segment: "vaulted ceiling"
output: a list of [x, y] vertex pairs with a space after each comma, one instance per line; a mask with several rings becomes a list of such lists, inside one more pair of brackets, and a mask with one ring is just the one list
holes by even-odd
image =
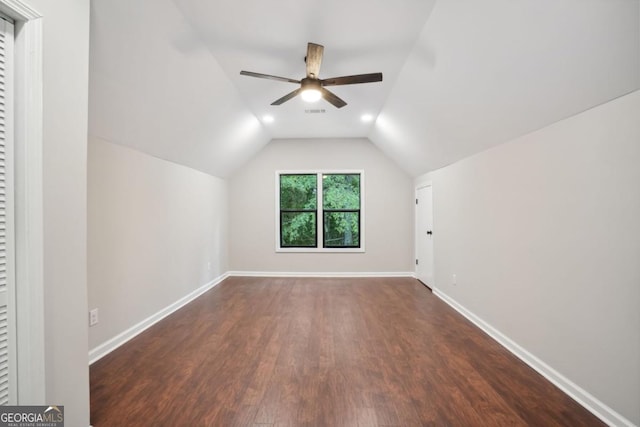
[[[472, 0], [323, 0], [246, 0], [233, 2], [194, 0], [92, 0], [89, 135], [126, 146], [218, 176], [228, 176], [274, 138], [367, 137], [411, 175], [425, 173], [636, 90], [640, 89], [640, 0], [487, 0], [480, 2]], [[240, 69], [298, 79], [304, 77], [307, 41], [325, 45], [320, 78], [382, 71], [384, 82], [330, 88], [349, 104], [338, 110], [322, 99], [312, 105], [296, 98], [280, 106], [270, 106], [273, 101], [296, 88], [293, 84], [240, 76]], [[362, 114], [374, 115], [374, 121], [362, 122]], [[273, 123], [263, 122], [265, 115], [273, 116]]]

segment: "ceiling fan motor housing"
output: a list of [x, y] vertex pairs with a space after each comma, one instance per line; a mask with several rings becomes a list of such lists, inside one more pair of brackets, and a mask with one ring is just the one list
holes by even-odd
[[320, 91], [321, 87], [321, 84], [319, 79], [306, 77], [301, 80], [301, 87], [303, 91], [310, 90], [315, 90]]

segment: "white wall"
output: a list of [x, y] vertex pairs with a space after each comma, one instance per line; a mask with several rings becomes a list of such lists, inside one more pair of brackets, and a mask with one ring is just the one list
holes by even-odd
[[[626, 96], [436, 171], [416, 181], [432, 179], [434, 199], [435, 288], [449, 296], [596, 398], [636, 424], [640, 422], [640, 237], [640, 91]], [[457, 286], [451, 284], [452, 274], [457, 274]]]
[[[43, 241], [42, 266], [44, 297], [44, 402], [38, 397], [27, 403], [64, 405], [66, 426], [89, 426], [89, 385], [87, 347], [86, 232], [86, 154], [89, 42], [89, 0], [61, 0], [53, 2], [44, 0], [25, 0], [24, 3], [42, 15], [43, 71], [43, 125], [42, 129], [43, 141], [42, 168]], [[29, 355], [19, 355], [19, 360], [29, 360]], [[40, 319], [39, 313], [33, 313], [33, 319]], [[39, 129], [29, 129], [37, 136]]]
[[[412, 271], [413, 244], [412, 235], [413, 213], [411, 178], [366, 139], [293, 139], [289, 140], [273, 140], [253, 159], [231, 177], [229, 181], [230, 203], [230, 269], [236, 271], [263, 272], [405, 272]], [[275, 171], [280, 170], [309, 170], [313, 169], [363, 169], [365, 177], [365, 237], [366, 253], [275, 253]]]
[[222, 179], [90, 136], [89, 144], [88, 205], [88, 282], [89, 308], [99, 308], [100, 322], [89, 330], [89, 348], [94, 348], [142, 321], [227, 272], [227, 184]]

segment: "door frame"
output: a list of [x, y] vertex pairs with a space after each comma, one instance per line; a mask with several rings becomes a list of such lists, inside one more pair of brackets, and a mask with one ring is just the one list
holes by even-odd
[[22, 0], [0, 0], [0, 11], [14, 20], [15, 35], [14, 42], [15, 67], [14, 74], [15, 124], [14, 128], [15, 148], [15, 255], [16, 265], [15, 286], [16, 294], [16, 353], [20, 362], [17, 367], [17, 404], [45, 404], [45, 342], [43, 256], [44, 252], [43, 207], [43, 52], [43, 16]]

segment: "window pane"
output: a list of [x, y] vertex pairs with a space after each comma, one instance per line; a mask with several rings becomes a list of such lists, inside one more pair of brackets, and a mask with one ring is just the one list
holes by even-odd
[[316, 189], [317, 183], [317, 178], [315, 174], [308, 175], [280, 175], [280, 209], [305, 210], [309, 209], [315, 210], [317, 206], [317, 193]]
[[359, 212], [324, 212], [324, 247], [360, 247], [359, 232], [360, 227], [359, 220], [360, 216]]
[[323, 177], [323, 209], [339, 209], [356, 210], [360, 209], [360, 174], [325, 174]]
[[281, 247], [316, 247], [316, 212], [281, 212]]

